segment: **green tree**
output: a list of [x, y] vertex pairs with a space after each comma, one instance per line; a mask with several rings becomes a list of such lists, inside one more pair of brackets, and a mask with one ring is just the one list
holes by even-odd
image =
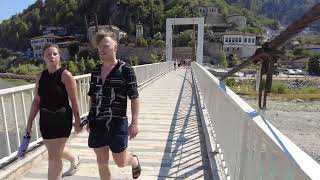
[[69, 43], [71, 44], [67, 45], [67, 48], [69, 52], [70, 56], [74, 56], [79, 52], [79, 48], [80, 44], [79, 42], [72, 42], [74, 43]]
[[228, 67], [228, 64], [226, 55], [223, 49], [221, 51], [221, 62], [220, 62], [223, 67]]
[[0, 48], [0, 57], [4, 59], [5, 59], [12, 55], [12, 54], [8, 49], [4, 48]]
[[158, 63], [160, 60], [160, 58], [157, 52], [155, 51], [153, 51], [150, 56], [151, 56], [152, 63]]
[[68, 61], [67, 68], [70, 73], [71, 71], [71, 74], [75, 76], [76, 75], [78, 75], [79, 71], [78, 67], [77, 66], [74, 61]]
[[152, 45], [155, 47], [157, 47], [164, 48], [165, 46], [165, 42], [162, 40], [154, 40], [156, 41], [152, 41]]
[[309, 74], [314, 75], [316, 75], [320, 73], [320, 69], [318, 57], [313, 57], [309, 59], [308, 66], [308, 70]]
[[120, 39], [119, 44], [125, 44], [127, 46], [130, 42], [130, 41], [129, 37], [124, 37]]
[[131, 57], [129, 58], [130, 60], [131, 65], [133, 66], [137, 66], [138, 64], [138, 57], [136, 56]]
[[298, 56], [302, 56], [303, 54], [304, 48], [302, 47], [297, 47], [293, 49], [293, 55]]
[[162, 36], [161, 32], [158, 32], [152, 37], [156, 40], [162, 40]]
[[141, 37], [137, 39], [136, 46], [139, 47], [147, 47], [148, 45], [147, 41], [142, 37]]
[[88, 70], [90, 70], [96, 66], [95, 61], [91, 58], [89, 60], [88, 58], [85, 64], [86, 66], [87, 71]]
[[41, 70], [38, 66], [31, 64], [24, 64], [22, 65], [18, 65], [18, 67], [12, 67], [9, 69], [8, 70], [9, 73], [17, 74], [22, 75], [28, 75], [33, 76], [39, 73]]
[[86, 68], [84, 58], [81, 58], [80, 62], [79, 63], [79, 67], [78, 67], [80, 74], [82, 74], [86, 72]]
[[234, 55], [235, 65], [237, 65], [241, 64], [241, 62], [240, 58], [236, 55]]

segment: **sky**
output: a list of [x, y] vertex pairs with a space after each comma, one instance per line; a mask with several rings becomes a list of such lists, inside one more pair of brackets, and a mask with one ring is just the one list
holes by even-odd
[[23, 11], [25, 9], [30, 5], [37, 1], [35, 0], [0, 0], [0, 22], [4, 20], [9, 19], [11, 16]]

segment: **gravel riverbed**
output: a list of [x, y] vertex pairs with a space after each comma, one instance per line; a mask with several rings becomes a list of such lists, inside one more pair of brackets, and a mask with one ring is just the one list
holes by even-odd
[[276, 101], [268, 99], [267, 104], [267, 110], [258, 110], [257, 101], [255, 98], [245, 97], [241, 97], [254, 108], [260, 112], [270, 122], [292, 141], [315, 160], [320, 164], [320, 101], [306, 101], [302, 102], [294, 100], [290, 101]]

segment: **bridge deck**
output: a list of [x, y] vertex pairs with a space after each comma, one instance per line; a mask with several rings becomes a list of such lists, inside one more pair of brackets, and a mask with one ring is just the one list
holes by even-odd
[[[143, 169], [142, 175], [140, 179], [144, 179], [148, 180], [153, 179], [212, 179], [212, 176], [209, 171], [209, 166], [199, 114], [196, 108], [197, 106], [192, 88], [192, 80], [190, 70], [179, 69], [176, 71], [172, 71], [144, 88], [140, 92], [141, 107], [140, 116], [140, 132], [135, 140], [129, 141], [129, 150], [138, 155]], [[98, 171], [93, 150], [88, 148], [87, 143], [88, 133], [85, 132], [69, 140], [67, 147], [76, 154], [80, 155], [82, 162], [77, 173], [74, 176], [63, 179], [73, 179], [82, 180], [99, 179]], [[35, 166], [20, 179], [26, 180], [33, 179], [46, 179], [47, 175], [47, 160], [45, 159]], [[110, 157], [112, 179], [131, 179], [131, 167], [119, 169]], [[69, 164], [64, 161], [64, 169], [68, 168]]]

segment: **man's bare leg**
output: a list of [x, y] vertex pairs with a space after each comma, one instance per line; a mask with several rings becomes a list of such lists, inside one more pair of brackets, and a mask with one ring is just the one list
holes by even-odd
[[133, 157], [127, 150], [127, 149], [122, 152], [120, 153], [112, 153], [114, 160], [118, 167], [123, 167], [127, 166], [136, 167], [138, 166], [138, 162], [137, 158]]
[[106, 147], [98, 148], [94, 148], [94, 151], [96, 155], [97, 159], [98, 166], [100, 178], [102, 180], [111, 180], [111, 174], [109, 168], [108, 161], [109, 163], [109, 146], [104, 146]]

